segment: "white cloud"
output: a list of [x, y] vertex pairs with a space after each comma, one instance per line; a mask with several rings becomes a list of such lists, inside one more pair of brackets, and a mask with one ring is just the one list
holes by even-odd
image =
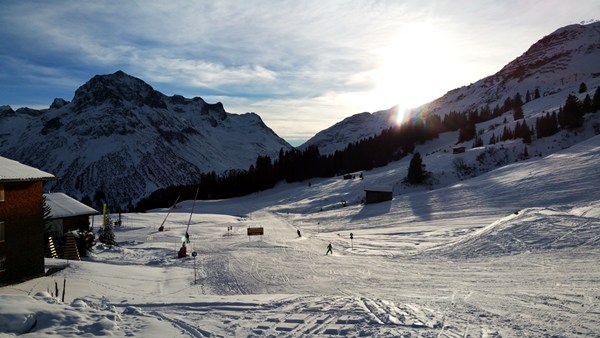
[[[0, 76], [1, 84], [13, 80], [1, 100], [17, 95], [20, 78], [38, 78], [40, 83], [74, 83], [64, 97], [71, 97], [76, 87], [96, 74], [110, 73], [121, 69], [148, 82], [163, 93], [208, 97], [220, 96], [225, 106], [235, 111], [256, 111], [281, 136], [309, 136], [354, 113], [387, 109], [409, 95], [412, 100], [407, 105], [426, 99], [491, 74], [522, 53], [535, 41], [563, 25], [586, 20], [591, 13], [600, 13], [600, 5], [593, 1], [583, 1], [574, 6], [555, 0], [541, 4], [518, 1], [416, 1], [266, 1], [140, 1], [124, 2], [115, 0], [100, 2], [61, 1], [49, 3], [41, 1], [3, 3], [0, 20], [4, 24], [0, 37], [0, 47], [7, 56], [0, 59], [0, 67], [4, 69], [16, 64], [9, 72], [11, 79]], [[422, 27], [430, 29], [427, 36], [423, 34]], [[292, 121], [293, 125], [286, 128], [285, 121]]]

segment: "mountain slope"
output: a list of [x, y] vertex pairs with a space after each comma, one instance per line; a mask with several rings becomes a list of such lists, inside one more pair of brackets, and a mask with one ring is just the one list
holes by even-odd
[[[534, 44], [523, 54], [505, 66], [495, 74], [478, 81], [473, 84], [450, 91], [442, 97], [419, 108], [413, 115], [420, 111], [442, 115], [452, 111], [465, 111], [486, 106], [493, 107], [502, 104], [506, 98], [512, 98], [519, 92], [525, 100], [527, 90], [532, 95], [538, 90], [542, 98], [547, 98], [550, 102], [548, 109], [564, 103], [564, 98], [571, 92], [576, 92], [581, 82], [586, 82], [589, 88], [595, 88], [600, 82], [600, 21], [586, 25], [572, 25], [561, 28], [544, 37]], [[552, 102], [554, 98], [559, 98], [558, 102]]]
[[[595, 89], [600, 83], [600, 21], [586, 25], [571, 25], [559, 29], [535, 43], [523, 54], [505, 66], [495, 74], [480, 80], [473, 84], [452, 90], [439, 98], [407, 113], [405, 120], [419, 118], [426, 114], [437, 114], [443, 117], [450, 112], [463, 112], [488, 106], [491, 109], [519, 93], [525, 101], [527, 91], [532, 97], [537, 88], [541, 96], [540, 100], [524, 107], [526, 113], [532, 116], [544, 110], [555, 110], [564, 103], [566, 96], [572, 92], [577, 92], [578, 87], [582, 82], [586, 83], [589, 89]], [[329, 154], [345, 148], [348, 143], [379, 134], [383, 130], [394, 125], [396, 119], [388, 119], [382, 116], [394, 114], [393, 109], [381, 112], [356, 114], [320, 132], [300, 147], [302, 150], [314, 144], [319, 147], [321, 154]]]
[[365, 112], [353, 115], [318, 133], [305, 143], [297, 148], [303, 150], [311, 146], [317, 146], [321, 154], [325, 155], [333, 153], [337, 150], [342, 150], [347, 144], [379, 134], [382, 130], [393, 126], [397, 124], [397, 107], [372, 113]]
[[123, 207], [138, 200], [158, 188], [174, 185], [192, 183], [203, 172], [222, 172], [233, 169], [246, 169], [255, 162], [257, 155], [276, 156], [281, 148], [291, 150], [291, 146], [265, 125], [258, 115], [250, 113], [240, 115], [227, 113], [221, 103], [209, 104], [198, 97], [190, 99], [177, 95], [167, 97], [139, 79], [119, 71], [113, 74], [95, 76], [77, 90], [71, 103], [61, 99], [55, 99], [49, 109], [39, 110], [24, 108], [14, 111], [8, 106], [0, 107], [0, 153], [5, 156], [50, 172], [62, 178], [46, 188], [62, 191], [79, 199], [106, 200]]

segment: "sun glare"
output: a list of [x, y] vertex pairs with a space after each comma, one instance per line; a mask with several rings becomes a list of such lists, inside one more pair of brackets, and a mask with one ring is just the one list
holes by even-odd
[[402, 122], [406, 111], [435, 99], [440, 93], [436, 90], [443, 84], [444, 80], [452, 76], [452, 50], [441, 32], [437, 31], [432, 25], [424, 24], [411, 24], [403, 27], [381, 52], [381, 64], [375, 75], [378, 86], [374, 93], [374, 99], [398, 105], [397, 123]]

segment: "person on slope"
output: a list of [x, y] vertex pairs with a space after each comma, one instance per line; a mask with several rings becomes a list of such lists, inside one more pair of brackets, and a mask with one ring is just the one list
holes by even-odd
[[330, 242], [327, 247], [327, 250], [326, 255], [330, 254], [329, 253], [333, 254], [332, 249], [332, 245]]
[[301, 237], [301, 233], [299, 229], [297, 229], [297, 233], [298, 237]]
[[178, 258], [183, 258], [187, 256], [187, 251], [185, 243], [182, 243], [182, 247], [179, 249], [178, 254]]

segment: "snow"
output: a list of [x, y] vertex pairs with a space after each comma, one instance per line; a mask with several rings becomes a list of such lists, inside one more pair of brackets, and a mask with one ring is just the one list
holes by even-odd
[[[342, 336], [355, 337], [510, 337], [533, 336], [562, 337], [592, 337], [600, 335], [600, 170], [600, 135], [549, 156], [513, 163], [474, 178], [461, 180], [445, 175], [446, 186], [433, 190], [404, 187], [398, 184], [407, 171], [408, 159], [364, 173], [364, 179], [344, 180], [340, 177], [279, 185], [270, 190], [235, 199], [196, 202], [189, 230], [191, 237], [187, 258], [175, 258], [188, 224], [193, 201], [180, 201], [165, 221], [165, 232], [156, 231], [169, 209], [122, 215], [123, 225], [115, 229], [118, 246], [97, 245], [92, 255], [82, 261], [46, 260], [47, 268], [61, 269], [52, 275], [0, 288], [0, 336], [45, 337], [103, 336], [176, 337]], [[366, 186], [385, 184], [396, 187], [393, 201], [369, 205], [358, 204]], [[428, 169], [440, 178], [443, 166], [432, 159], [447, 163], [453, 155], [434, 151], [423, 157]], [[264, 236], [246, 236], [247, 227], [264, 227]], [[325, 255], [327, 243], [333, 244], [333, 255]], [[58, 297], [51, 296], [56, 282], [60, 291]], [[66, 283], [65, 300], [61, 301], [62, 283]]]
[[98, 211], [74, 199], [63, 193], [48, 193], [43, 195], [46, 197], [46, 202], [50, 209], [50, 218], [54, 219], [61, 218], [84, 215], [89, 215], [98, 214]]
[[31, 167], [10, 159], [0, 156], [0, 181], [4, 181], [37, 180], [44, 180], [55, 179], [54, 175], [48, 173], [35, 168]]

